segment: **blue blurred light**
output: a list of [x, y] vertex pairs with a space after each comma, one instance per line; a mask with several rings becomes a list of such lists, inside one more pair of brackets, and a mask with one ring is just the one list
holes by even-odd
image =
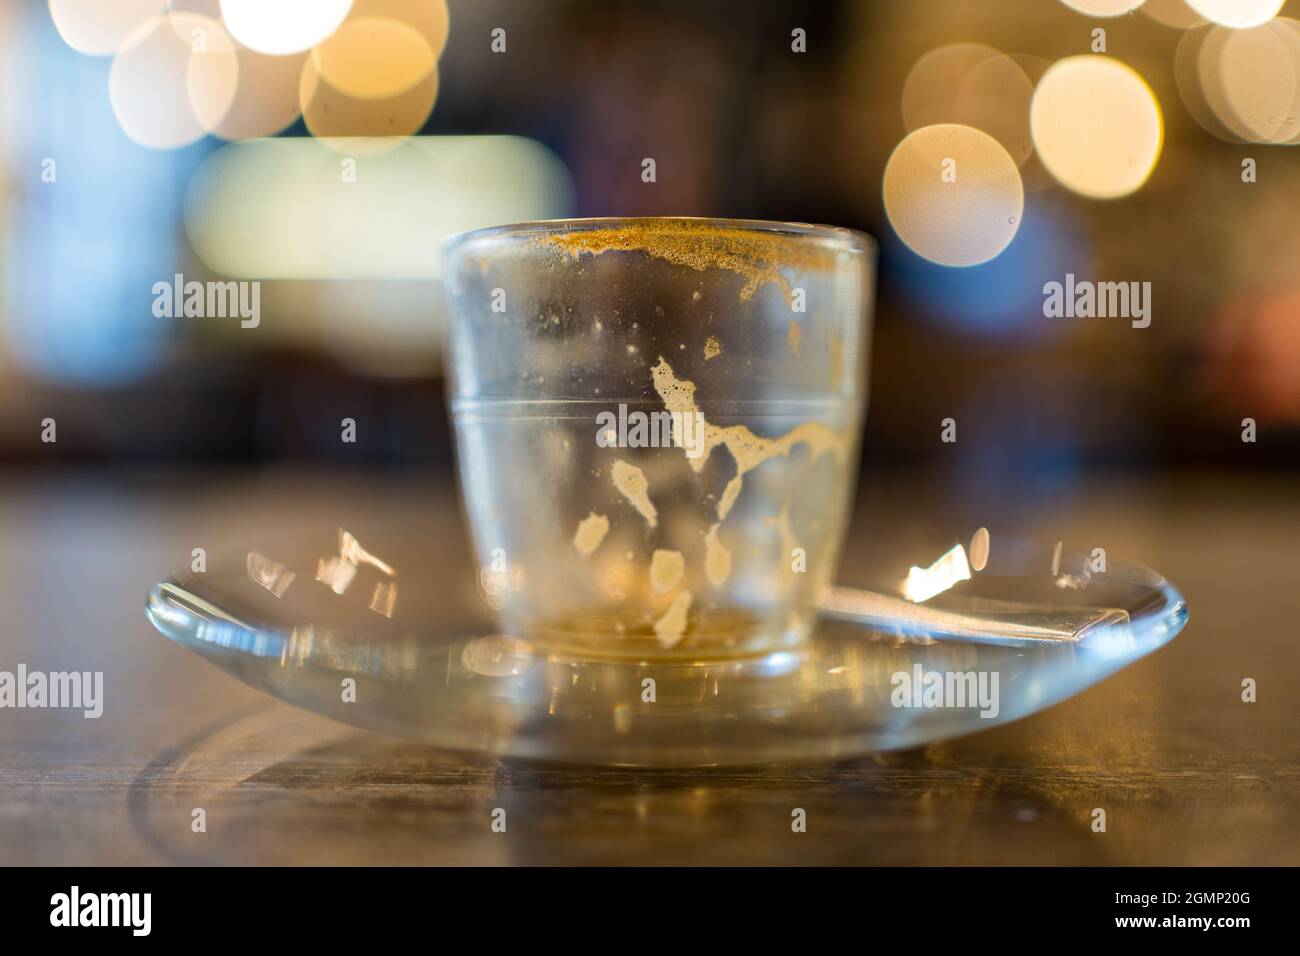
[[882, 284], [890, 284], [915, 310], [947, 327], [983, 336], [1013, 339], [1033, 339], [1061, 333], [1066, 325], [1043, 317], [1043, 286], [1049, 281], [1061, 281], [1066, 273], [1089, 274], [1089, 249], [1078, 228], [1062, 209], [1048, 209], [1044, 203], [1027, 201], [1020, 227], [1014, 239], [1000, 255], [984, 264], [968, 267], [950, 267], [937, 264], [912, 253], [890, 229], [882, 249]]
[[[55, 384], [74, 386], [122, 385], [151, 371], [165, 356], [175, 326], [152, 315], [152, 284], [175, 274], [184, 182], [209, 145], [202, 143], [181, 152], [156, 152], [133, 144], [119, 128], [108, 100], [107, 79], [111, 59], [82, 56], [63, 44], [42, 3], [19, 21], [8, 45], [12, 55], [6, 71], [6, 124], [3, 147], [11, 191], [7, 198], [4, 297], [5, 333], [15, 359], [30, 375]], [[54, 160], [55, 182], [42, 181], [43, 163]]]

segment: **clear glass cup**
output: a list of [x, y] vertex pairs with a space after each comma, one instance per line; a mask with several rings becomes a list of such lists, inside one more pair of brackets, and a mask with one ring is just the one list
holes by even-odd
[[486, 598], [498, 609], [503, 629], [550, 653], [588, 658], [709, 661], [763, 654], [799, 645], [815, 618], [818, 595], [832, 582], [856, 484], [859, 436], [864, 413], [875, 250], [869, 236], [840, 228], [755, 221], [656, 218], [553, 221], [491, 228], [453, 237], [446, 246], [444, 274], [449, 316], [450, 390], [462, 490]]

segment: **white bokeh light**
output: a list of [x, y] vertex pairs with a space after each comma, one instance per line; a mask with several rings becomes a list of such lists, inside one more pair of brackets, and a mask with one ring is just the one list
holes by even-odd
[[1259, 26], [1279, 14], [1285, 0], [1186, 0], [1188, 6], [1206, 19], [1220, 25], [1239, 29]]
[[983, 131], [959, 124], [939, 124], [912, 131], [895, 149], [886, 166], [883, 181], [883, 197], [887, 217], [898, 236], [916, 254], [942, 265], [960, 267], [977, 265], [998, 256], [1014, 238], [1020, 226], [1024, 204], [1023, 185], [1016, 162], [1000, 143]]
[[227, 28], [234, 38], [248, 48], [265, 54], [284, 55], [304, 51], [327, 39], [342, 23], [351, 9], [352, 0], [221, 0], [220, 9]]
[[1145, 0], [1061, 0], [1065, 5], [1084, 15], [1102, 18], [1108, 18], [1121, 16], [1131, 12], [1141, 6]]
[[61, 37], [73, 49], [83, 54], [100, 56], [113, 55], [132, 32], [142, 24], [157, 17], [162, 11], [162, 0], [48, 0], [50, 16]]
[[153, 149], [174, 149], [195, 142], [221, 122], [233, 102], [238, 84], [238, 65], [234, 45], [219, 22], [194, 14], [171, 14], [158, 17], [139, 26], [123, 44], [111, 64], [109, 75], [109, 98], [114, 115], [130, 140]]
[[1039, 81], [1031, 106], [1030, 123], [1038, 156], [1055, 179], [1074, 192], [1093, 198], [1115, 198], [1133, 193], [1147, 181], [1159, 158], [1163, 142], [1163, 120], [1157, 100], [1142, 77], [1125, 64], [1105, 56], [1079, 55], [1056, 62]]

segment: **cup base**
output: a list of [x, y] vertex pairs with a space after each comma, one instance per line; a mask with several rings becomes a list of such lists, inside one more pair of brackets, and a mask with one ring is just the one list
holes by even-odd
[[537, 653], [563, 659], [639, 663], [704, 664], [764, 657], [775, 652], [795, 650], [805, 642], [813, 623], [812, 614], [762, 614], [735, 608], [693, 611], [680, 635], [670, 627], [656, 630], [657, 621], [630, 617], [613, 609], [580, 613], [553, 620], [507, 622], [506, 631], [514, 638], [528, 642]]

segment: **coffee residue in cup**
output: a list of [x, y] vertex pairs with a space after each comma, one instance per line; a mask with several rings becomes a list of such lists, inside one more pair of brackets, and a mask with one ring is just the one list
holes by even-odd
[[656, 593], [665, 594], [671, 591], [681, 582], [685, 569], [684, 557], [680, 551], [663, 549], [656, 549], [652, 556], [650, 571], [651, 584]]
[[593, 511], [584, 519], [580, 522], [573, 538], [573, 543], [575, 547], [584, 557], [589, 556], [596, 550], [603, 541], [609, 530], [610, 524], [607, 517]]
[[705, 570], [710, 583], [716, 588], [722, 586], [730, 576], [731, 570], [731, 552], [719, 541], [718, 532], [721, 525], [720, 521], [712, 526], [705, 536]]
[[687, 628], [689, 610], [692, 604], [693, 596], [691, 591], [685, 589], [676, 596], [665, 613], [654, 625], [653, 630], [660, 644], [665, 648], [671, 648], [681, 641]]
[[612, 466], [611, 474], [614, 485], [642, 516], [652, 529], [657, 526], [657, 510], [648, 495], [648, 481], [641, 469], [619, 458]]
[[650, 219], [643, 222], [630, 222], [611, 228], [582, 229], [538, 235], [537, 241], [554, 245], [575, 258], [585, 253], [595, 255], [611, 251], [639, 251], [675, 264], [701, 271], [716, 268], [734, 272], [746, 281], [739, 293], [741, 300], [749, 300], [761, 285], [769, 282], [777, 285], [790, 302], [793, 290], [781, 269], [827, 271], [837, 264], [839, 251], [825, 243], [810, 240], [805, 236], [766, 230], [722, 227], [703, 221]]
[[[702, 454], [686, 458], [691, 468], [698, 474], [715, 447], [725, 446], [737, 466], [716, 504], [716, 520], [704, 534], [704, 573], [714, 589], [723, 587], [732, 574], [732, 553], [721, 541], [720, 530], [742, 491], [745, 476], [768, 460], [789, 455], [796, 445], [806, 445], [811, 461], [829, 453], [843, 467], [852, 445], [852, 432], [835, 430], [821, 422], [805, 421], [778, 438], [761, 438], [744, 425], [718, 426], [708, 421], [698, 407], [695, 382], [678, 378], [663, 356], [651, 370], [654, 387], [665, 407], [673, 416], [674, 444], [686, 450], [680, 430], [683, 421], [693, 421], [701, 431]], [[658, 525], [658, 512], [649, 495], [649, 482], [642, 469], [620, 458], [611, 464], [612, 483], [652, 529]], [[687, 633], [694, 592], [680, 589], [652, 628], [658, 642], [666, 649], [676, 646]], [[667, 595], [682, 584], [687, 564], [681, 550], [655, 549], [649, 567], [650, 585], [656, 594]], [[611, 527], [608, 519], [594, 511], [580, 523], [573, 544], [587, 556], [599, 546]], [[783, 554], [791, 554], [798, 546], [790, 527], [788, 499], [777, 516], [761, 519], [778, 532]]]
[[[838, 432], [821, 422], [810, 421], [800, 424], [784, 435], [770, 439], [757, 436], [745, 425], [722, 427], [709, 422], [701, 414], [695, 398], [696, 387], [693, 382], [677, 378], [664, 358], [660, 355], [658, 364], [652, 368], [654, 386], [669, 413], [674, 413], [674, 443], [684, 447], [680, 423], [690, 416], [690, 420], [700, 422], [703, 430], [703, 452], [696, 457], [687, 459], [693, 470], [699, 474], [715, 446], [723, 445], [730, 451], [737, 465], [737, 473], [732, 482], [739, 481], [749, 472], [771, 458], [787, 456], [796, 445], [805, 444], [813, 460], [829, 452], [839, 464], [844, 464], [850, 446], [851, 434]], [[723, 517], [739, 493], [738, 487], [725, 489], [719, 508], [719, 518]]]

